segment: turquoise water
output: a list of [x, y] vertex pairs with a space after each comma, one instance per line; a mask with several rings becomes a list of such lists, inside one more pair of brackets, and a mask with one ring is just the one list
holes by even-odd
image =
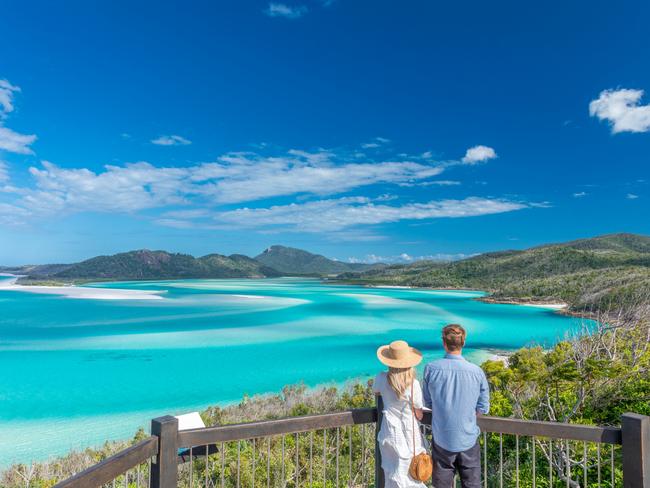
[[534, 342], [548, 345], [579, 324], [574, 320], [541, 308], [487, 304], [474, 300], [481, 292], [375, 288], [331, 285], [308, 279], [275, 279], [271, 280], [196, 280], [100, 284], [93, 287], [161, 291], [162, 300], [105, 300], [70, 298], [61, 295], [37, 294], [0, 288], [0, 459], [3, 465], [18, 461], [40, 460], [77, 448], [131, 436], [139, 426], [147, 426], [152, 416], [183, 413], [218, 403], [237, 401], [245, 393], [277, 392], [285, 385], [300, 382], [313, 385], [371, 376], [381, 369], [374, 352], [378, 346], [401, 337], [422, 350], [427, 360], [441, 355], [440, 328], [448, 322], [460, 322], [469, 330], [467, 357], [477, 363], [487, 358], [492, 350], [509, 350]]

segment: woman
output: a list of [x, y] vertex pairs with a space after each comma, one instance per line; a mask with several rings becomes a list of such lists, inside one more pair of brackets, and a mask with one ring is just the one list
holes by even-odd
[[419, 422], [414, 419], [414, 414], [419, 421], [422, 417], [422, 391], [413, 368], [423, 360], [421, 352], [411, 347], [404, 341], [395, 341], [390, 344], [381, 347], [376, 351], [380, 361], [389, 367], [388, 371], [379, 373], [375, 378], [373, 388], [375, 394], [381, 395], [383, 402], [383, 417], [378, 438], [381, 455], [381, 463], [385, 476], [385, 488], [425, 488], [425, 484], [410, 477], [409, 470], [411, 459], [418, 454], [426, 451], [419, 428]]

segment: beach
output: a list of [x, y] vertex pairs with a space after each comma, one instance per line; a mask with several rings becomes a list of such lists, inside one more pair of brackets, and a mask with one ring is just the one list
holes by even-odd
[[107, 300], [158, 300], [164, 298], [160, 295], [165, 291], [134, 290], [132, 289], [117, 289], [86, 287], [73, 285], [67, 286], [22, 285], [18, 284], [17, 281], [20, 276], [4, 274], [0, 276], [8, 278], [0, 281], [0, 290], [7, 291], [13, 291], [64, 296], [65, 298], [82, 299]]

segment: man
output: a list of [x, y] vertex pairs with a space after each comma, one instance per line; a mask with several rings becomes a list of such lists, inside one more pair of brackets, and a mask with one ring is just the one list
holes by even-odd
[[452, 488], [455, 474], [459, 474], [463, 488], [480, 488], [481, 481], [480, 447], [478, 441], [480, 431], [477, 424], [477, 415], [487, 414], [489, 410], [489, 390], [486, 377], [481, 368], [465, 360], [462, 355], [462, 349], [465, 344], [466, 330], [458, 324], [449, 324], [442, 329], [442, 341], [446, 353], [443, 359], [436, 360], [426, 365], [424, 373], [423, 389], [424, 405], [432, 409], [432, 456], [437, 465], [433, 475], [433, 485], [437, 488]]

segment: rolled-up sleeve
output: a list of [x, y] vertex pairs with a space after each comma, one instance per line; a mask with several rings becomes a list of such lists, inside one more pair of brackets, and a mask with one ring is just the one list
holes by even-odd
[[423, 402], [425, 407], [431, 409], [432, 405], [432, 401], [429, 386], [430, 370], [428, 366], [425, 369], [423, 378], [422, 389], [423, 398], [424, 402]]
[[481, 382], [479, 396], [477, 403], [477, 410], [483, 414], [487, 414], [489, 412], [490, 402], [490, 398], [489, 387], [487, 379], [484, 373], [482, 373], [481, 378]]

